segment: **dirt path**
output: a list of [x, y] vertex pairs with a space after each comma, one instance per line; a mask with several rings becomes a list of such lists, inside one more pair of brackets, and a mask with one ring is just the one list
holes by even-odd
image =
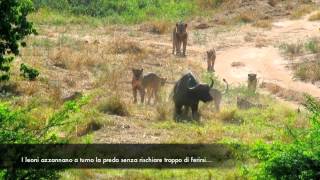
[[[316, 97], [320, 97], [320, 89], [312, 84], [293, 80], [291, 71], [285, 67], [288, 62], [280, 53], [278, 48], [271, 45], [261, 48], [253, 46], [252, 44], [246, 43], [242, 47], [234, 48], [227, 48], [217, 52], [216, 69], [218, 75], [225, 78], [234, 83], [242, 83], [246, 81], [248, 73], [257, 73], [261, 81], [268, 82], [273, 82], [285, 88], [294, 90], [296, 91], [310, 94]], [[273, 23], [272, 29], [263, 33], [263, 39], [270, 39], [274, 42], [278, 41], [283, 42], [302, 40], [311, 37], [318, 36], [320, 32], [319, 33], [320, 22], [312, 22], [308, 21], [308, 15], [306, 17], [300, 20], [283, 20]], [[232, 62], [240, 62], [245, 66], [231, 67]]]
[[[243, 27], [237, 32], [232, 32], [223, 34], [219, 37], [208, 37], [208, 42], [204, 45], [198, 45], [191, 42], [188, 48], [188, 61], [198, 61], [203, 59], [203, 56], [208, 47], [216, 47], [217, 51], [217, 56], [215, 68], [217, 75], [222, 78], [226, 78], [231, 83], [235, 84], [246, 83], [248, 73], [255, 73], [258, 75], [260, 82], [272, 82], [284, 88], [303, 93], [307, 93], [319, 98], [320, 96], [320, 89], [316, 86], [310, 83], [307, 83], [293, 79], [292, 72], [286, 66], [289, 62], [280, 54], [279, 49], [274, 46], [280, 42], [295, 42], [299, 40], [304, 40], [311, 37], [319, 36], [320, 32], [319, 33], [320, 22], [312, 22], [307, 20], [311, 14], [299, 20], [289, 20], [285, 19], [272, 23], [272, 30], [262, 30], [247, 26]], [[144, 39], [143, 43], [171, 48], [171, 43]], [[255, 42], [243, 40], [248, 33], [253, 33], [253, 38]], [[257, 47], [257, 41], [262, 41], [266, 41], [265, 47]], [[243, 66], [232, 66], [233, 61], [243, 64]], [[210, 30], [205, 30], [205, 33], [211, 35]], [[206, 68], [206, 62], [203, 60], [203, 67]], [[192, 31], [191, 33], [191, 40], [192, 38]]]

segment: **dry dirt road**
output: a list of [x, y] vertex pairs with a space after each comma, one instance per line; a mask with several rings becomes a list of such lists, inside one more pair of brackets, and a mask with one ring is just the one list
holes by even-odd
[[[320, 97], [320, 89], [311, 83], [307, 83], [296, 80], [293, 79], [292, 73], [286, 66], [289, 62], [280, 53], [278, 48], [274, 46], [274, 42], [265, 47], [258, 47], [251, 43], [245, 43], [240, 47], [235, 48], [233, 47], [224, 49], [218, 52], [216, 63], [216, 71], [219, 76], [227, 78], [230, 81], [234, 83], [241, 83], [246, 81], [248, 73], [256, 73], [261, 80], [265, 82], [273, 82], [285, 88], [294, 90], [296, 91], [310, 94], [316, 97]], [[320, 32], [319, 30], [320, 24], [319, 22], [314, 22], [308, 21], [309, 15], [299, 20], [279, 20], [278, 22], [274, 22], [270, 31], [261, 32], [261, 38], [267, 41], [278, 42], [295, 42], [299, 40], [304, 40], [307, 38], [319, 36]], [[246, 66], [231, 67], [231, 62], [241, 62]]]

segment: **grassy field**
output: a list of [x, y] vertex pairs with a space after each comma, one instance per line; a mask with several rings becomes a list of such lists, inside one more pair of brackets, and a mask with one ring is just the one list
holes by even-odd
[[[175, 57], [168, 56], [166, 52], [170, 51], [167, 46], [154, 49], [133, 39], [141, 37], [141, 32], [128, 30], [120, 38], [115, 36], [118, 32], [111, 29], [98, 29], [89, 33], [82, 29], [72, 28], [74, 29], [54, 28], [43, 26], [40, 30], [40, 35], [28, 38], [27, 43], [30, 45], [22, 50], [21, 60], [38, 69], [41, 73], [38, 81], [27, 82], [19, 78], [14, 78], [11, 83], [18, 86], [17, 90], [22, 95], [13, 100], [9, 99], [11, 103], [21, 106], [36, 106], [28, 114], [38, 120], [36, 128], [41, 128], [47, 118], [70, 96], [77, 92], [91, 97], [88, 104], [82, 107], [81, 111], [71, 117], [76, 122], [54, 130], [59, 137], [67, 137], [71, 143], [161, 143], [226, 143], [251, 145], [257, 141], [261, 141], [269, 143], [278, 140], [289, 143], [292, 139], [284, 127], [303, 129], [308, 127], [305, 114], [300, 114], [286, 106], [279, 103], [271, 97], [266, 95], [255, 95], [248, 93], [245, 86], [232, 86], [229, 93], [223, 98], [222, 109], [219, 113], [213, 112], [214, 104], [201, 105], [202, 122], [198, 123], [177, 123], [172, 118], [173, 103], [168, 99], [173, 84], [167, 84], [161, 94], [163, 102], [156, 106], [136, 105], [132, 103], [132, 96], [130, 87], [131, 67], [143, 67], [147, 70], [156, 72], [162, 76], [167, 77], [169, 82], [174, 82], [187, 69], [191, 67], [202, 81], [208, 82], [208, 78], [215, 75], [203, 72], [203, 68], [199, 62], [190, 62], [186, 63]], [[242, 166], [253, 166], [252, 160], [239, 158], [225, 163], [232, 164], [234, 168], [224, 168], [201, 170], [72, 170], [61, 173], [63, 178], [87, 179], [99, 176], [141, 179], [156, 178], [154, 179], [193, 177], [197, 179], [221, 177], [244, 177], [242, 173]], [[235, 104], [237, 96], [245, 97], [253, 102], [265, 104], [267, 108], [254, 108], [250, 110], [239, 110]], [[222, 90], [224, 86], [217, 78], [216, 87]], [[130, 127], [128, 131], [124, 130], [123, 126]], [[144, 139], [140, 136], [145, 134]], [[100, 37], [104, 37], [103, 42]]]
[[[53, 129], [51, 133], [59, 137], [68, 139], [70, 143], [222, 143], [250, 147], [259, 142], [270, 144], [276, 142], [291, 143], [295, 140], [290, 131], [302, 131], [310, 127], [308, 113], [304, 111], [300, 112], [281, 103], [272, 96], [261, 93], [259, 88], [257, 94], [249, 93], [245, 85], [232, 84], [229, 91], [223, 98], [220, 112], [214, 112], [214, 104], [201, 104], [200, 111], [202, 118], [200, 122], [192, 122], [178, 123], [173, 120], [173, 104], [169, 97], [175, 81], [188, 70], [192, 70], [201, 82], [209, 82], [209, 77], [215, 78], [215, 87], [223, 91], [224, 85], [215, 74], [205, 72], [201, 54], [198, 59], [187, 60], [171, 55], [171, 29], [177, 20], [186, 20], [193, 22], [198, 18], [207, 20], [214, 15], [219, 15], [235, 7], [227, 0], [195, 0], [177, 1], [169, 0], [85, 1], [89, 4], [79, 4], [75, 1], [58, 0], [51, 3], [47, 0], [34, 0], [36, 11], [28, 17], [35, 25], [40, 35], [28, 37], [26, 41], [28, 46], [21, 49], [21, 56], [13, 63], [12, 80], [5, 85], [7, 89], [2, 95], [5, 102], [16, 108], [31, 107], [27, 114], [34, 121], [30, 123], [30, 129], [42, 129], [46, 124], [48, 119], [69, 100], [76, 100], [85, 95], [89, 101], [70, 117], [72, 123]], [[221, 167], [208, 169], [168, 169], [158, 170], [154, 169], [138, 170], [92, 170], [88, 169], [78, 170], [67, 170], [60, 173], [63, 179], [92, 179], [96, 178], [111, 179], [250, 179], [256, 176], [247, 172], [257, 166], [258, 160], [251, 157], [247, 149], [240, 148], [233, 159], [223, 163]], [[146, 72], [151, 71], [167, 78], [168, 82], [161, 91], [161, 103], [156, 105], [133, 104], [130, 81], [132, 77], [131, 68], [143, 67]], [[231, 31], [236, 33], [236, 27], [243, 24], [250, 23], [259, 28], [270, 28], [273, 17], [264, 19], [258, 11], [242, 9], [240, 11], [230, 15], [230, 19], [215, 23], [220, 25], [212, 28], [215, 36]], [[286, 54], [295, 55], [303, 51], [318, 52], [318, 41], [312, 40], [300, 45], [283, 44], [282, 48]], [[19, 76], [18, 68], [21, 61], [39, 70], [41, 76], [35, 81], [27, 81]], [[207, 43], [207, 36], [211, 35], [190, 28], [190, 42], [200, 46]], [[243, 97], [251, 102], [262, 104], [264, 108], [238, 109], [236, 102], [238, 96]], [[305, 69], [309, 67], [299, 66], [296, 75], [307, 79], [318, 78], [307, 74]], [[297, 19], [309, 11], [310, 5], [305, 5], [291, 16]], [[199, 53], [190, 49], [190, 55]], [[284, 0], [284, 5], [291, 5]]]

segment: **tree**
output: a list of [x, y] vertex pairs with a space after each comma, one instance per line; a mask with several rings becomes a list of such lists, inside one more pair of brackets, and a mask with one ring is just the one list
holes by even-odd
[[25, 37], [31, 34], [36, 34], [36, 30], [34, 28], [32, 23], [27, 20], [27, 15], [33, 11], [33, 5], [31, 0], [0, 0], [0, 81], [4, 81], [9, 80], [10, 63], [12, 62], [15, 56], [19, 55], [19, 45], [26, 46], [26, 43], [22, 41]]

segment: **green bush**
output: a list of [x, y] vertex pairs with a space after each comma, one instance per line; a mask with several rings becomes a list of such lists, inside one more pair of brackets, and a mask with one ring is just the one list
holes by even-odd
[[[78, 111], [82, 105], [86, 104], [86, 97], [78, 102], [67, 102], [62, 109], [55, 113], [47, 120], [47, 124], [40, 129], [33, 129], [28, 126], [35, 120], [28, 117], [29, 108], [21, 109], [17, 109], [3, 103], [0, 103], [0, 142], [3, 144], [25, 144], [62, 143], [66, 143], [67, 140], [58, 138], [51, 130], [54, 128], [75, 122], [69, 116]], [[14, 167], [10, 169], [0, 170], [0, 179], [58, 179], [58, 172], [54, 170], [39, 169], [35, 170], [29, 169], [15, 169]]]
[[180, 20], [195, 14], [196, 13], [203, 12], [203, 6], [210, 7], [205, 9], [213, 9], [217, 7], [221, 4], [222, 0], [211, 0], [208, 2], [201, 0], [187, 0], [183, 1], [171, 0], [67, 0], [58, 0], [54, 1], [48, 0], [33, 0], [36, 9], [46, 8], [60, 12], [67, 13], [75, 15], [88, 16], [102, 18], [107, 19], [108, 22], [119, 23], [137, 23], [146, 20], [159, 19], [163, 19]]
[[318, 39], [313, 38], [311, 39], [305, 43], [305, 49], [310, 51], [312, 53], [318, 53], [319, 51], [319, 43]]
[[260, 160], [260, 164], [258, 165], [257, 169], [252, 171], [253, 175], [260, 179], [320, 179], [320, 107], [320, 103], [316, 100], [310, 96], [306, 96], [306, 102], [305, 106], [311, 113], [310, 117], [311, 127], [300, 132], [296, 132], [291, 129], [288, 129], [289, 135], [290, 133], [293, 139], [294, 139], [292, 143], [286, 144], [279, 142], [269, 145], [262, 143], [257, 143], [252, 151], [252, 155], [256, 158]]
[[39, 75], [39, 71], [33, 68], [29, 67], [23, 63], [20, 66], [20, 70], [21, 76], [22, 76], [27, 79], [30, 80], [35, 80], [38, 75]]

